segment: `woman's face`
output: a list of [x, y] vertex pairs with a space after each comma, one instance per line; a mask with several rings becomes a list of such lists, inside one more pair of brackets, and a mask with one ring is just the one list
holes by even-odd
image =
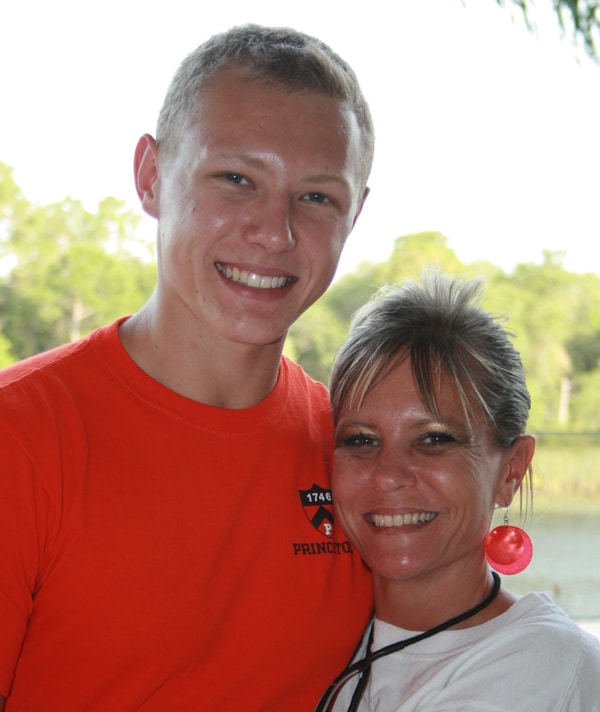
[[484, 560], [483, 542], [489, 527], [494, 503], [509, 504], [527, 467], [515, 462], [514, 448], [502, 449], [493, 442], [487, 421], [482, 415], [468, 422], [456, 391], [449, 378], [441, 374], [436, 390], [440, 418], [434, 417], [424, 405], [412, 377], [410, 359], [405, 359], [385, 376], [371, 391], [359, 409], [342, 408], [337, 422], [335, 459], [333, 479], [333, 497], [337, 519], [376, 577], [400, 581], [442, 573], [446, 581], [453, 568], [459, 578], [475, 566], [480, 568]]

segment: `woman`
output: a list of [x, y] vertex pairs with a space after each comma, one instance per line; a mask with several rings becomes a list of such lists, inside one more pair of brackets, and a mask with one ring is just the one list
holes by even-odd
[[[474, 302], [480, 291], [480, 282], [457, 282], [432, 272], [421, 286], [411, 283], [401, 289], [385, 289], [356, 316], [350, 338], [336, 359], [331, 377], [331, 396], [336, 422], [336, 450], [332, 492], [337, 520], [374, 574], [375, 616], [352, 663], [322, 697], [317, 710], [438, 711], [475, 710], [580, 711], [600, 710], [600, 643], [579, 628], [544, 594], [512, 595], [490, 569], [487, 556], [501, 559], [500, 570], [514, 570], [513, 558], [528, 558], [527, 538], [518, 527], [498, 527], [485, 544], [495, 506], [507, 509], [517, 493], [526, 494], [530, 488], [534, 438], [525, 433], [530, 401], [520, 358], [502, 327]], [[501, 538], [506, 532], [520, 541], [515, 550]]]

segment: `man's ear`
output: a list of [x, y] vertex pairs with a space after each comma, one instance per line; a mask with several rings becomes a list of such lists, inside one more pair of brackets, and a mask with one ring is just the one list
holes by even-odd
[[366, 187], [363, 194], [353, 219], [352, 226], [353, 229], [357, 220], [361, 213], [367, 197], [368, 197], [370, 191], [370, 187]]
[[535, 438], [531, 435], [521, 435], [516, 440], [507, 452], [502, 474], [498, 484], [496, 495], [496, 503], [503, 507], [508, 507], [511, 503], [523, 480], [531, 463], [535, 449]]
[[158, 201], [158, 169], [159, 153], [158, 146], [154, 138], [148, 134], [144, 134], [139, 140], [136, 147], [134, 157], [134, 174], [136, 190], [144, 211], [154, 218], [159, 218]]

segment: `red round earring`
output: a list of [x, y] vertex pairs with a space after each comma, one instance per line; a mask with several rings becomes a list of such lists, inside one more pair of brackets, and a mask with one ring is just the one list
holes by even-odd
[[502, 574], [516, 574], [522, 572], [529, 564], [532, 558], [533, 548], [531, 540], [527, 533], [519, 527], [508, 525], [508, 513], [505, 512], [503, 524], [496, 527], [489, 532], [485, 540], [485, 553], [487, 561], [493, 569]]

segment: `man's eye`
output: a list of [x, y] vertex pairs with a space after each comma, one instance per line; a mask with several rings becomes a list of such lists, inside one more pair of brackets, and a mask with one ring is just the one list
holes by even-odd
[[224, 178], [230, 182], [238, 184], [243, 184], [248, 182], [247, 178], [241, 174], [233, 173], [226, 173]]
[[309, 202], [322, 203], [329, 203], [331, 202], [330, 198], [326, 195], [322, 193], [318, 192], [312, 192], [305, 194], [304, 199]]

